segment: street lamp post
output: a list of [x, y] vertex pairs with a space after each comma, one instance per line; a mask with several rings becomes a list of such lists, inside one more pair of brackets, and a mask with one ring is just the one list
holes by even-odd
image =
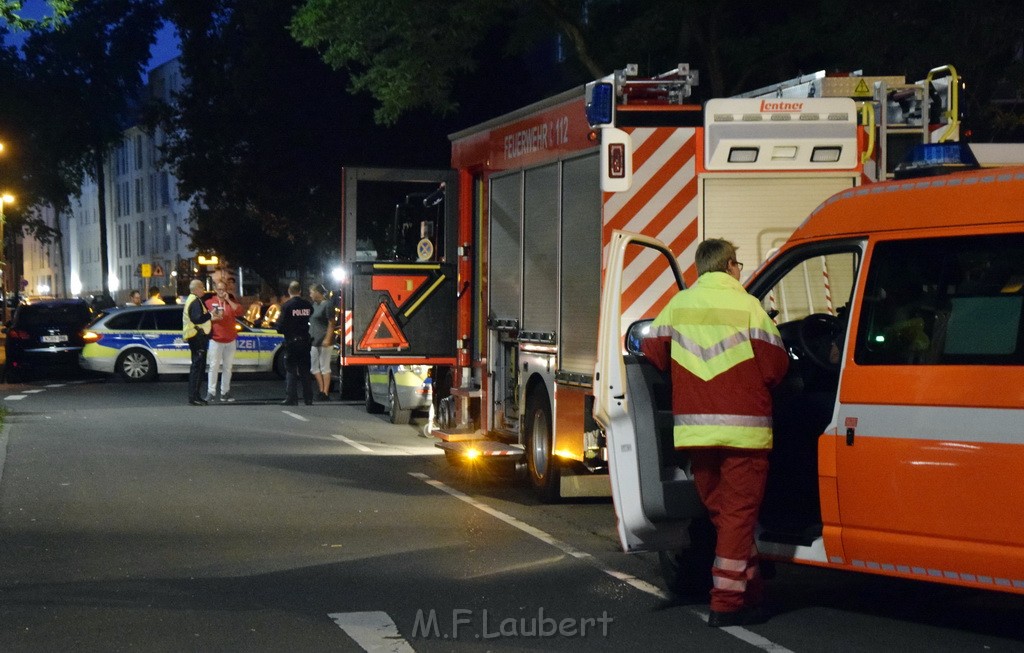
[[9, 293], [8, 289], [9, 283], [9, 278], [7, 262], [7, 253], [5, 227], [4, 205], [15, 202], [13, 195], [5, 193], [0, 196], [0, 276], [2, 276], [3, 294], [3, 323], [6, 324], [8, 315]]

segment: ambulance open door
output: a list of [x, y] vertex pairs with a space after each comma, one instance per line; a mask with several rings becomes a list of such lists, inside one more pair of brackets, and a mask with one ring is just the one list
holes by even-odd
[[457, 280], [456, 245], [456, 177], [452, 170], [433, 170], [346, 168], [343, 172], [342, 257], [346, 273], [341, 295], [343, 334], [340, 359], [343, 366], [377, 364], [450, 365], [455, 363], [456, 345], [455, 331]]
[[671, 395], [668, 379], [639, 353], [638, 344], [644, 324], [623, 313], [623, 296], [635, 291], [625, 279], [625, 271], [643, 257], [663, 264], [662, 278], [669, 277], [676, 290], [683, 288], [682, 273], [675, 258], [665, 245], [654, 239], [615, 230], [612, 236], [603, 286], [597, 361], [594, 386], [595, 398], [594, 418], [605, 429], [611, 485], [622, 548], [628, 552], [676, 550], [688, 542], [687, 527], [691, 519], [705, 513], [685, 461], [674, 449]]

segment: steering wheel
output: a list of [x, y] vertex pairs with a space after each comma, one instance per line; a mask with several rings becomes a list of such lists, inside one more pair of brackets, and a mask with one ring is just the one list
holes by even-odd
[[843, 331], [843, 324], [836, 316], [824, 313], [815, 313], [809, 315], [801, 321], [797, 333], [800, 346], [803, 353], [813, 364], [826, 371], [831, 372], [838, 371], [840, 364], [839, 360], [832, 362], [830, 355], [833, 344], [839, 345]]

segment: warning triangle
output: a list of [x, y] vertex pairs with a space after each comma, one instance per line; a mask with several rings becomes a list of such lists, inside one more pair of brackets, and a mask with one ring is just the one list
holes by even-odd
[[375, 350], [386, 349], [395, 350], [406, 349], [410, 346], [401, 329], [385, 304], [381, 303], [362, 338], [359, 344], [359, 350]]
[[854, 96], [871, 96], [872, 92], [865, 80], [861, 79], [854, 89]]

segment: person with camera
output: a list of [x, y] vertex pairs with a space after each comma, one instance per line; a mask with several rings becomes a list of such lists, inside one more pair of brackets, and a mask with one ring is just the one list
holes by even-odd
[[288, 288], [289, 299], [280, 307], [280, 315], [275, 325], [276, 330], [284, 336], [286, 352], [286, 399], [281, 405], [297, 406], [298, 385], [301, 381], [304, 405], [313, 405], [313, 380], [311, 370], [311, 340], [309, 330], [309, 322], [313, 312], [313, 305], [301, 296], [301, 284], [297, 281], [292, 281]]
[[237, 334], [235, 318], [243, 314], [243, 308], [228, 291], [224, 281], [218, 281], [215, 285], [215, 294], [204, 301], [206, 306], [213, 315], [221, 318], [212, 324], [211, 337], [208, 353], [208, 388], [207, 401], [212, 401], [217, 397], [218, 375], [220, 376], [220, 402], [231, 402], [235, 400], [230, 391], [234, 354], [235, 356]]

